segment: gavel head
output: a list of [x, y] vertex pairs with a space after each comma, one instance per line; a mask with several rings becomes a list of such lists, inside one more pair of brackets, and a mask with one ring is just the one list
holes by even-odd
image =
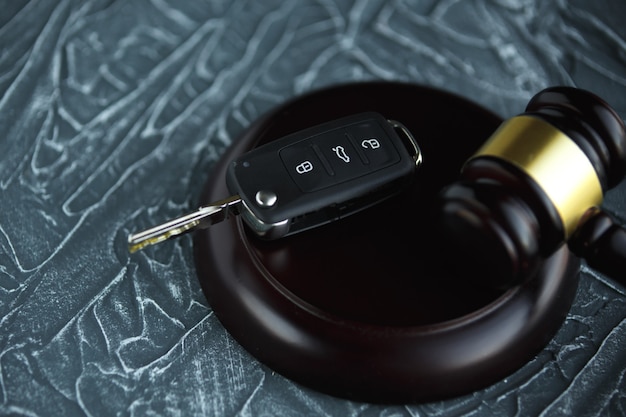
[[540, 262], [569, 240], [577, 229], [586, 212], [602, 203], [604, 193], [621, 181], [626, 171], [626, 135], [623, 121], [609, 105], [592, 93], [571, 87], [553, 87], [541, 91], [531, 99], [524, 113], [505, 121], [487, 141], [463, 166], [458, 180], [441, 191], [435, 204], [434, 217], [438, 224], [437, 228], [439, 247], [455, 257], [455, 262], [487, 285], [504, 288], [520, 281], [536, 272]]

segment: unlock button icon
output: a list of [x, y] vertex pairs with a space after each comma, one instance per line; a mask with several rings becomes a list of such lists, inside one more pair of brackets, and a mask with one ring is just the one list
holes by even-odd
[[366, 139], [361, 142], [361, 146], [366, 149], [376, 149], [380, 147], [380, 142], [375, 138], [368, 138], [370, 139]]

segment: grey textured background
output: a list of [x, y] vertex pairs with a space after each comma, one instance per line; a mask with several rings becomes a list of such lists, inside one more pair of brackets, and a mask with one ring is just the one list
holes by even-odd
[[[126, 234], [194, 209], [207, 176], [227, 145], [257, 117], [294, 96], [329, 85], [366, 80], [407, 81], [441, 88], [467, 97], [507, 118], [522, 111], [529, 98], [546, 86], [564, 84], [586, 88], [605, 98], [624, 119], [626, 115], [626, 1], [509, 0], [435, 1], [173, 1], [0, 1], [0, 376], [0, 415], [31, 416], [105, 416], [124, 415], [205, 416], [466, 416], [539, 415], [611, 416], [626, 415], [626, 290], [584, 266], [577, 298], [563, 327], [542, 353], [515, 374], [484, 390], [460, 398], [429, 404], [385, 406], [345, 401], [310, 391], [268, 370], [235, 343], [214, 316], [197, 283], [189, 236], [131, 256], [126, 252]], [[622, 224], [626, 223], [626, 183], [607, 196], [606, 207]]]

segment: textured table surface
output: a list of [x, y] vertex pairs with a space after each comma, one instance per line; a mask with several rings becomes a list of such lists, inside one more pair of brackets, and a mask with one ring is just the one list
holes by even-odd
[[[375, 405], [334, 398], [299, 386], [260, 364], [231, 338], [212, 312], [197, 282], [189, 236], [131, 256], [126, 247], [126, 234], [195, 208], [205, 179], [225, 149], [251, 122], [286, 100], [319, 88], [354, 81], [377, 80], [413, 82], [460, 94], [506, 118], [521, 112], [530, 97], [546, 86], [564, 84], [589, 89], [604, 98], [626, 118], [626, 4], [622, 1], [417, 1], [225, 1], [179, 2], [171, 0], [109, 1], [4, 1], [0, 3], [0, 302], [0, 414], [34, 416], [192, 415], [215, 416], [466, 416], [541, 415], [611, 416], [626, 415], [626, 289], [583, 265], [578, 295], [563, 326], [547, 347], [519, 371], [495, 385], [463, 397], [429, 404]], [[626, 223], [626, 182], [609, 193], [604, 206], [622, 223]]]

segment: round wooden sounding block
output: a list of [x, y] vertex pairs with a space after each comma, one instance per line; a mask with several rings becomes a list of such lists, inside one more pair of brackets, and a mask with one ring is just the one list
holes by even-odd
[[555, 334], [569, 310], [576, 290], [580, 261], [564, 246], [544, 261], [536, 276], [508, 290], [489, 289], [472, 284], [472, 276], [482, 271], [450, 272], [448, 267], [458, 261], [455, 253], [441, 253], [432, 248], [430, 236], [437, 232], [429, 226], [430, 203], [441, 188], [456, 178], [462, 165], [499, 126], [501, 118], [468, 100], [448, 92], [407, 83], [369, 82], [328, 87], [293, 99], [257, 120], [233, 143], [210, 174], [200, 204], [206, 204], [229, 195], [224, 178], [229, 161], [256, 146], [316, 124], [360, 112], [375, 111], [406, 126], [418, 140], [425, 159], [410, 189], [372, 208], [335, 223], [275, 241], [263, 241], [252, 235], [238, 217], [194, 234], [194, 256], [201, 285], [211, 307], [223, 325], [242, 346], [267, 366], [302, 385], [339, 397], [369, 402], [398, 403], [433, 401], [466, 394], [501, 380], [531, 360]]

